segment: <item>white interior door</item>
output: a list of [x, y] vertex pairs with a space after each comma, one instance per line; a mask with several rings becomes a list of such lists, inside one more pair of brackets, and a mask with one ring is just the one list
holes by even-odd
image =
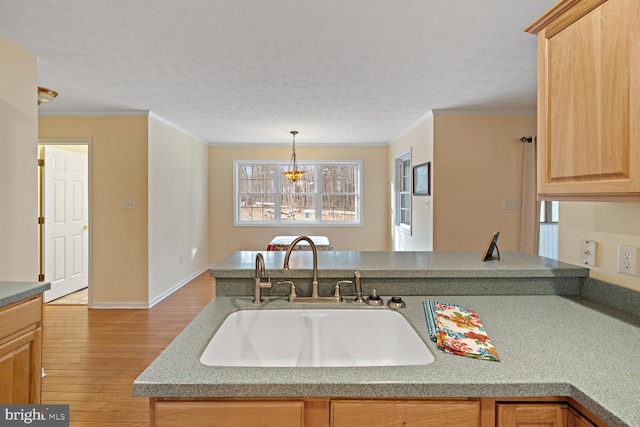
[[44, 293], [45, 303], [88, 286], [88, 153], [70, 151], [44, 145], [44, 235], [44, 267], [45, 281], [51, 282], [51, 289]]

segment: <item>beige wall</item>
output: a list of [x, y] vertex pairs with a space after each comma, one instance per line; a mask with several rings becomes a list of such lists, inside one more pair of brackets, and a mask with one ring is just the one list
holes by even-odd
[[[146, 116], [69, 117], [59, 116], [40, 116], [38, 123], [38, 137], [43, 138], [90, 138], [90, 249], [90, 283], [93, 307], [146, 307], [149, 299], [148, 280], [148, 241], [147, 176], [148, 168], [147, 155], [148, 128]], [[135, 209], [121, 209], [122, 199], [135, 199]]]
[[149, 207], [148, 229], [149, 253], [148, 271], [149, 279], [149, 297], [151, 305], [162, 299], [208, 267], [208, 186], [208, 146], [161, 120], [151, 115], [149, 121], [148, 161], [149, 165], [148, 189]]
[[[433, 221], [432, 196], [412, 196], [412, 204], [411, 233], [402, 230], [395, 225], [395, 203], [394, 198], [396, 181], [395, 176], [395, 167], [396, 159], [410, 151], [411, 153], [412, 167], [426, 162], [433, 162], [433, 134], [434, 117], [430, 113], [414, 127], [389, 145], [388, 156], [389, 180], [387, 187], [390, 203], [389, 208], [391, 212], [389, 224], [391, 232], [391, 246], [394, 251], [433, 251]], [[432, 195], [435, 190], [432, 184]]]
[[536, 115], [441, 115], [436, 114], [434, 124], [433, 200], [434, 218], [433, 248], [437, 251], [483, 251], [492, 232], [501, 230], [499, 245], [501, 251], [518, 251], [520, 234], [520, 210], [505, 210], [502, 203], [506, 199], [521, 200], [521, 172], [523, 144], [519, 139], [523, 136], [530, 136], [536, 134]]
[[3, 160], [0, 167], [0, 199], [2, 203], [0, 216], [0, 280], [11, 281], [37, 281], [39, 270], [38, 266], [37, 185], [37, 168], [35, 162], [37, 158], [37, 57], [31, 52], [0, 36], [0, 150]]
[[617, 248], [619, 244], [636, 247], [640, 247], [640, 203], [603, 203], [581, 202], [560, 202], [558, 237], [559, 241], [558, 256], [560, 260], [579, 265], [579, 244], [581, 239], [588, 239], [598, 242], [596, 266], [590, 268], [590, 276], [605, 281], [634, 289], [640, 291], [640, 278], [624, 275], [617, 272]]
[[349, 159], [362, 159], [363, 196], [363, 226], [349, 227], [311, 226], [279, 227], [233, 227], [233, 159], [267, 159], [288, 160], [291, 155], [291, 146], [283, 146], [266, 147], [218, 146], [209, 147], [209, 259], [211, 264], [215, 264], [235, 250], [263, 250], [274, 235], [327, 235], [336, 250], [389, 250], [388, 230], [389, 216], [389, 204], [388, 193], [382, 189], [387, 188], [387, 146], [342, 147], [296, 145], [298, 160]]

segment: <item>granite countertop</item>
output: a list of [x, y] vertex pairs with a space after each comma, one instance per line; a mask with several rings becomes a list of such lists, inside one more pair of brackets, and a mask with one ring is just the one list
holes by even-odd
[[50, 283], [32, 282], [0, 281], [0, 307], [2, 307], [21, 300], [43, 292], [50, 289]]
[[[357, 251], [317, 251], [318, 277], [350, 276], [356, 270], [360, 271], [364, 279], [369, 277], [398, 279], [415, 277], [426, 278], [491, 278], [495, 277], [510, 278], [545, 277], [587, 277], [589, 270], [582, 267], [520, 252], [503, 252], [500, 260], [482, 262], [480, 252], [423, 252]], [[279, 251], [237, 251], [210, 268], [213, 277], [253, 277], [256, 256], [259, 252], [263, 254], [267, 272], [280, 277], [310, 277], [312, 264], [312, 251], [296, 251], [290, 255], [290, 271], [282, 272], [285, 252]]]
[[[460, 296], [406, 296], [407, 308], [400, 311], [416, 329], [436, 359], [431, 365], [418, 366], [333, 368], [265, 368], [211, 367], [199, 363], [200, 355], [226, 316], [237, 309], [257, 309], [249, 297], [216, 297], [136, 380], [133, 385], [134, 395], [142, 397], [304, 397], [324, 396], [347, 397], [499, 397], [522, 396], [570, 396], [590, 410], [611, 426], [640, 426], [640, 406], [637, 399], [640, 394], [640, 322], [638, 318], [579, 296], [538, 295]], [[478, 313], [501, 358], [500, 363], [461, 357], [443, 353], [429, 340], [422, 303], [426, 299], [459, 304]], [[272, 298], [257, 308], [261, 309], [319, 307], [302, 304], [291, 305], [281, 298]], [[388, 309], [364, 307], [351, 303], [319, 306], [325, 308]], [[376, 338], [384, 343], [385, 336], [376, 336], [376, 331], [363, 331]]]

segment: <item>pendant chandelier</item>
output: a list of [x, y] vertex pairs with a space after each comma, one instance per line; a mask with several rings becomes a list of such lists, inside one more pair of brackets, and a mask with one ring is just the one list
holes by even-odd
[[299, 131], [292, 131], [290, 132], [293, 136], [293, 143], [292, 154], [288, 169], [287, 171], [283, 172], [284, 177], [293, 182], [297, 181], [303, 176], [306, 171], [298, 169], [296, 158], [295, 145], [295, 138]]

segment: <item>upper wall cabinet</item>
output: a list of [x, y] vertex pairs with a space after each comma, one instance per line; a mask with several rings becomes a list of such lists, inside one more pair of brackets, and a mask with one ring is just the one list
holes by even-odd
[[561, 0], [543, 16], [525, 30], [538, 36], [538, 198], [549, 200], [640, 201], [640, 0]]

